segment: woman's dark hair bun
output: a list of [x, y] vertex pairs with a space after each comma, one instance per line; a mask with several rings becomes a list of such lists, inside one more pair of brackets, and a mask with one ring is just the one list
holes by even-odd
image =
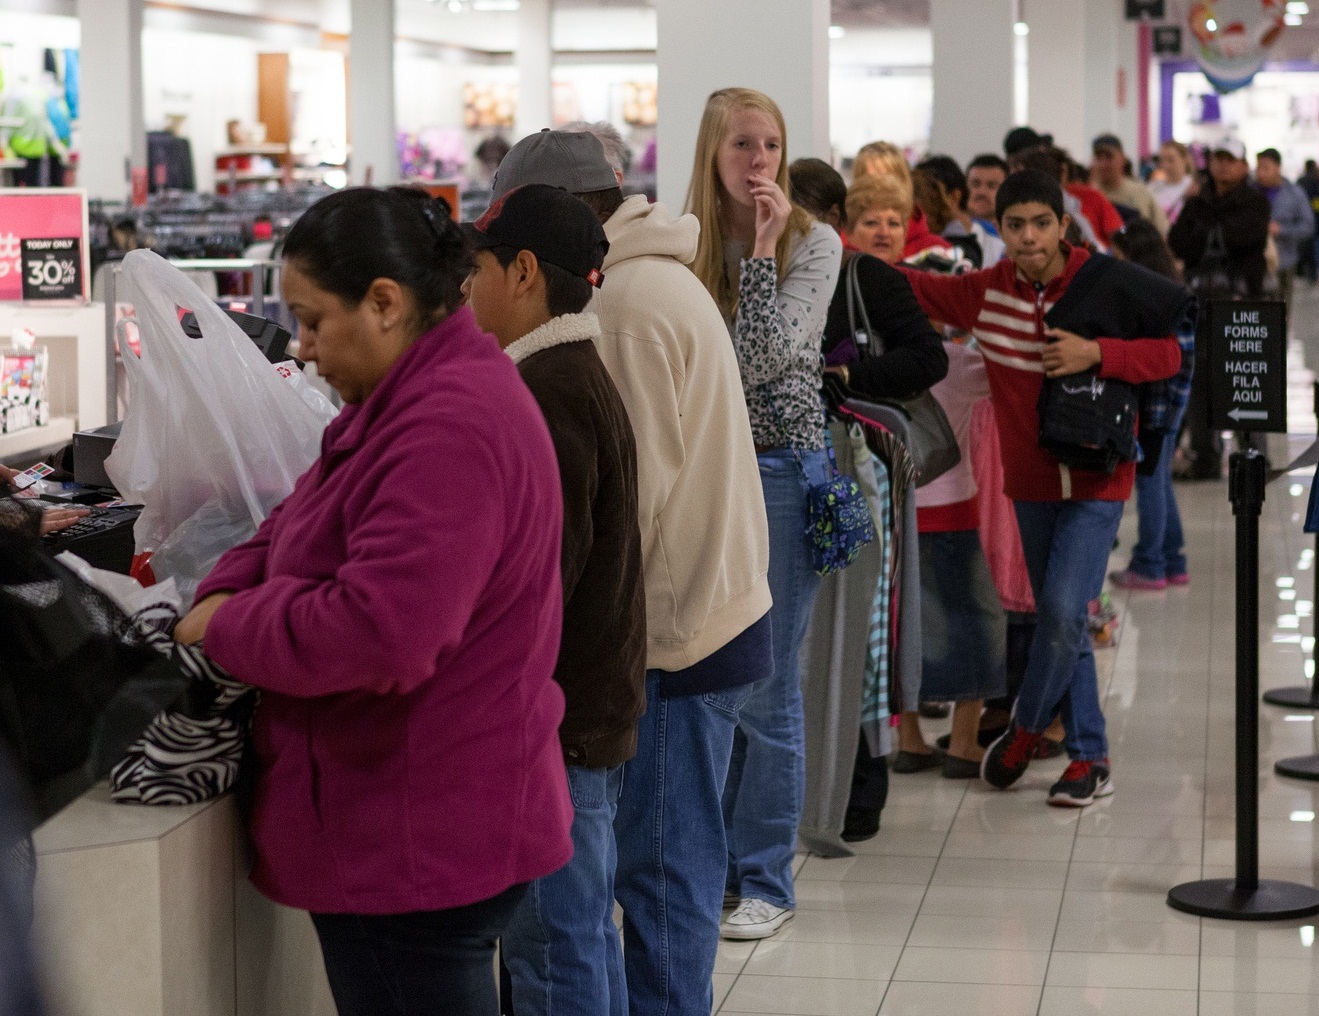
[[390, 278], [413, 294], [423, 328], [461, 304], [461, 287], [469, 269], [469, 254], [462, 233], [453, 220], [449, 203], [415, 187], [393, 187], [383, 190], [355, 187], [326, 196], [308, 209], [288, 233], [283, 246], [283, 258], [294, 262], [318, 286], [353, 306], [361, 302], [375, 279]]

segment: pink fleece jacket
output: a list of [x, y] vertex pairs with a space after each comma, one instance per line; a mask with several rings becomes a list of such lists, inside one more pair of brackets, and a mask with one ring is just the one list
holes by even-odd
[[250, 831], [256, 854], [252, 880], [267, 896], [285, 905], [323, 912], [394, 913], [466, 906], [558, 869], [571, 857], [571, 807], [557, 731], [565, 707], [554, 673], [562, 614], [560, 577], [561, 495], [553, 446], [537, 406], [511, 361], [463, 308], [416, 341], [363, 404], [347, 408], [325, 433], [321, 457], [250, 541], [225, 555], [198, 592], [236, 591], [211, 620], [204, 649], [237, 678], [263, 689], [254, 732], [259, 774]]

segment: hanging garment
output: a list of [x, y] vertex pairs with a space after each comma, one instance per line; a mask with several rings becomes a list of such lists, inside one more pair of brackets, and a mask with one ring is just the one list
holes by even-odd
[[[883, 638], [872, 646], [870, 620], [877, 594], [883, 589], [883, 602], [887, 604], [893, 552], [888, 468], [869, 449], [861, 426], [833, 421], [829, 426], [840, 468], [856, 478], [871, 508], [878, 539], [867, 545], [849, 568], [823, 577], [803, 649], [802, 686], [805, 721], [806, 788], [799, 838], [812, 852], [825, 857], [851, 856], [853, 852], [841, 839], [856, 757], [857, 732], [862, 723], [863, 684], [871, 671], [869, 659], [874, 652], [877, 664], [872, 676], [886, 683], [887, 627], [879, 628]], [[892, 746], [887, 714], [878, 718], [878, 754], [887, 754]], [[886, 688], [877, 697], [887, 704]]]

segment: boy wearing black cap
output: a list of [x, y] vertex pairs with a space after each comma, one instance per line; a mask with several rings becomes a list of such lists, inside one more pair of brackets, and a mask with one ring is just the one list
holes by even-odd
[[556, 186], [530, 185], [508, 192], [475, 223], [464, 227], [475, 252], [475, 265], [463, 289], [480, 327], [492, 333], [513, 360], [542, 410], [558, 457], [564, 504], [562, 559], [564, 606], [562, 638], [555, 676], [566, 696], [566, 712], [560, 731], [574, 807], [574, 858], [562, 870], [532, 883], [503, 937], [502, 954], [512, 980], [514, 1005], [518, 1015], [627, 1012], [627, 999], [619, 939], [613, 921], [616, 850], [613, 828], [624, 763], [636, 753], [637, 722], [645, 707], [646, 625], [634, 438], [623, 403], [594, 346], [601, 330], [595, 315], [582, 312], [603, 280], [601, 268], [608, 245], [597, 216], [581, 201]]

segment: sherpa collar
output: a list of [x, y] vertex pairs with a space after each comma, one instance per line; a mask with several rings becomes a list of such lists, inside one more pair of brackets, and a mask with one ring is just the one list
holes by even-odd
[[601, 334], [599, 320], [594, 313], [559, 315], [507, 346], [505, 351], [516, 364], [535, 354], [558, 345], [598, 338]]

